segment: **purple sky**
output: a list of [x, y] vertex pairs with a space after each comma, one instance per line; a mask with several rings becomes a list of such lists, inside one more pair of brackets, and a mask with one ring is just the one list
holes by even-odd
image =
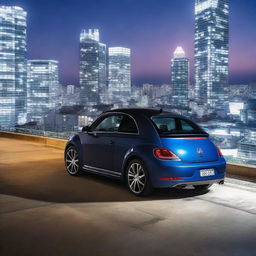
[[[132, 49], [132, 80], [134, 84], [140, 84], [148, 82], [157, 84], [170, 83], [170, 60], [177, 45], [181, 45], [191, 60], [191, 80], [193, 80], [194, 23], [194, 0], [60, 0], [1, 0], [1, 4], [22, 6], [28, 13], [28, 58], [33, 59], [57, 59], [60, 63], [60, 79], [62, 84], [78, 84], [79, 68], [79, 34], [82, 28], [99, 28], [101, 33], [101, 41], [110, 46], [124, 46]], [[246, 83], [256, 80], [256, 0], [231, 0], [230, 6], [230, 83]]]

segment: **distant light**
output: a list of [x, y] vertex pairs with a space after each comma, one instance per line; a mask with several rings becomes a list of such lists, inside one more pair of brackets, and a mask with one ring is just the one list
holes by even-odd
[[111, 56], [119, 54], [130, 56], [131, 52], [130, 48], [120, 47], [110, 47], [109, 50], [109, 55]]
[[215, 129], [210, 133], [213, 135], [229, 135], [228, 131], [225, 129]]
[[240, 112], [243, 108], [244, 110], [244, 103], [242, 102], [230, 102], [229, 104], [229, 108], [230, 114], [235, 115], [240, 115]]
[[228, 156], [237, 157], [238, 149], [221, 149], [221, 151], [224, 156]]
[[195, 9], [195, 13], [197, 14], [203, 11], [204, 10], [212, 7], [213, 8], [217, 8], [218, 4], [219, 3], [215, 0], [206, 0], [208, 1], [201, 2], [197, 4], [196, 3]]
[[178, 46], [174, 52], [174, 58], [185, 58], [185, 52], [181, 46]]
[[99, 42], [100, 40], [99, 33], [99, 29], [82, 29], [81, 33], [80, 34], [80, 41], [82, 41], [88, 39], [94, 40]]

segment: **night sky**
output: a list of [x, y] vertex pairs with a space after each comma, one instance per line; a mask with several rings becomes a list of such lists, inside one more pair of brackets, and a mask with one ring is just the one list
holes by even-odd
[[[170, 83], [170, 60], [177, 45], [181, 45], [191, 60], [191, 78], [193, 82], [194, 23], [194, 0], [0, 0], [0, 5], [16, 5], [24, 8], [28, 13], [28, 59], [54, 59], [60, 61], [60, 80], [62, 84], [78, 84], [79, 70], [79, 35], [82, 28], [100, 28], [101, 41], [109, 46], [124, 46], [132, 49], [132, 84], [153, 83], [157, 84]], [[256, 0], [230, 0], [230, 83], [246, 83], [256, 79]]]

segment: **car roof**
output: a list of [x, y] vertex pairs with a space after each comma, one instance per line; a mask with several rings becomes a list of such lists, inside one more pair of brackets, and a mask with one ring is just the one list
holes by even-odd
[[115, 109], [109, 110], [103, 113], [119, 112], [129, 114], [133, 116], [139, 114], [144, 115], [150, 118], [150, 117], [158, 115], [165, 116], [169, 116], [175, 117], [186, 118], [178, 114], [166, 111], [162, 110], [164, 109], [160, 109], [142, 108], [118, 108], [120, 109]]

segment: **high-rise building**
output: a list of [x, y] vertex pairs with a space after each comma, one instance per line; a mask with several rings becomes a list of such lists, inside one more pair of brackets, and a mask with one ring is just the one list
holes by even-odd
[[27, 13], [22, 8], [13, 6], [0, 6], [0, 79], [0, 126], [9, 127], [26, 122], [26, 74], [27, 76], [26, 67], [26, 19]]
[[188, 97], [189, 75], [189, 59], [185, 57], [185, 53], [182, 47], [178, 46], [174, 52], [174, 55], [172, 60], [171, 61], [171, 75], [172, 97], [172, 104], [178, 107], [185, 108], [189, 107], [188, 106]]
[[131, 92], [131, 51], [129, 48], [119, 47], [109, 47], [108, 68], [108, 83], [109, 99], [110, 103], [121, 103], [124, 105], [128, 105], [129, 96]]
[[106, 59], [106, 45], [100, 42], [99, 31], [98, 29], [89, 29], [87, 30], [82, 30], [80, 36], [80, 90], [81, 88], [80, 97], [80, 104], [85, 105], [91, 105], [100, 103], [104, 103], [104, 98], [107, 88], [107, 82]]
[[228, 61], [229, 39], [229, 0], [195, 0], [195, 80], [196, 98], [200, 103], [209, 104], [209, 106], [216, 110], [222, 110], [225, 100], [225, 89], [228, 85]]
[[31, 121], [39, 121], [52, 109], [56, 107], [58, 101], [59, 87], [59, 81], [58, 62], [54, 60], [28, 60], [28, 92], [27, 103], [28, 119]]

